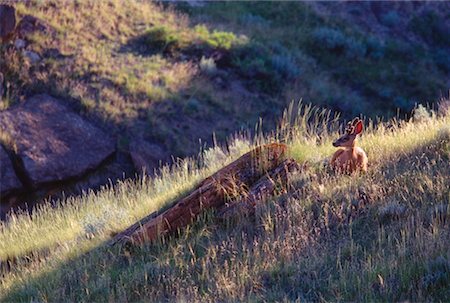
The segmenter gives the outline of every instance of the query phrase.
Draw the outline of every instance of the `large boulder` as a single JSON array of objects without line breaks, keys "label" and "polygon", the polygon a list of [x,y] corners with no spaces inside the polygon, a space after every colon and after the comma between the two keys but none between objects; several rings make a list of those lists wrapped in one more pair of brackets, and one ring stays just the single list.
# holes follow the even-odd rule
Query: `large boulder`
[{"label": "large boulder", "polygon": [[[22,188],[22,184],[18,178],[16,174],[12,163],[7,153],[0,144],[0,197]],[[0,203],[1,205],[1,198]]]},{"label": "large boulder", "polygon": [[115,152],[115,145],[113,140],[103,131],[79,116],[68,108],[62,105],[60,101],[47,95],[38,95],[29,99],[24,103],[0,113],[0,130],[6,133],[14,145],[17,159],[24,174],[26,174],[32,186],[51,182],[64,180],[82,175],[98,166],[107,158]]},{"label": "large boulder", "polygon": [[12,6],[4,4],[0,4],[0,40],[7,40],[14,30],[16,25],[16,21],[15,10]]}]

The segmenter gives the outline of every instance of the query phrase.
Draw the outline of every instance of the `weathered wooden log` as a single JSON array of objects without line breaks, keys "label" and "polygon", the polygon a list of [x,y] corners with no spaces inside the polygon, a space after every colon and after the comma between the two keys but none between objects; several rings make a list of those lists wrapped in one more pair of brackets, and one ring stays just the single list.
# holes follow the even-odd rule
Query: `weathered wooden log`
[{"label": "weathered wooden log", "polygon": [[289,185],[289,178],[292,173],[300,170],[300,166],[294,159],[287,159],[271,171],[266,174],[253,184],[247,193],[243,194],[243,198],[235,203],[223,206],[218,214],[218,218],[224,219],[234,217],[239,215],[242,216],[249,216],[254,214],[256,204],[265,198],[274,194],[275,191],[279,185],[284,186]]},{"label": "weathered wooden log", "polygon": [[154,213],[144,218],[124,231],[116,235],[112,240],[112,245],[117,244],[141,244],[148,241],[153,241],[191,223],[203,210],[213,208],[218,208],[224,205],[226,200],[236,197],[246,190],[263,175],[276,167],[284,160],[287,147],[283,144],[273,143],[258,147],[242,156],[238,159],[220,170],[204,180],[188,195],[180,200],[167,210],[161,213]]}]

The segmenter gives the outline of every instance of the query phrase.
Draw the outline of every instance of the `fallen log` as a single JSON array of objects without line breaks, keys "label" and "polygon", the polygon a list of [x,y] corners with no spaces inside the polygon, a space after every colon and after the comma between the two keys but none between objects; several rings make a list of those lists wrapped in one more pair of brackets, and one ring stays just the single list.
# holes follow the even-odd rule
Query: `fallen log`
[{"label": "fallen log", "polygon": [[189,194],[180,200],[167,210],[161,213],[154,213],[144,218],[117,235],[111,240],[111,245],[120,244],[141,244],[149,241],[153,241],[191,223],[203,210],[213,208],[219,208],[224,205],[227,199],[229,200],[239,196],[243,192],[248,191],[251,185],[267,172],[272,170],[280,164],[285,158],[287,146],[283,144],[273,143],[258,147],[242,156],[238,159],[220,170],[204,180]]},{"label": "fallen log", "polygon": [[300,166],[294,159],[287,159],[274,169],[266,174],[253,184],[249,190],[248,193],[244,194],[242,199],[235,203],[222,207],[218,214],[219,219],[225,219],[237,216],[249,216],[254,215],[256,204],[266,197],[273,195],[279,185],[288,185],[290,175],[294,172],[300,170]]}]

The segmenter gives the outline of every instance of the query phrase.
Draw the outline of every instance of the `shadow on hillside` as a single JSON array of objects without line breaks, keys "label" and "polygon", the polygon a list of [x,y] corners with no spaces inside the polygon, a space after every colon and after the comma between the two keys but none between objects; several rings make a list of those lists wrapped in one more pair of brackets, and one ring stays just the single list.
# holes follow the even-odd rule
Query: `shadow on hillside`
[{"label": "shadow on hillside", "polygon": [[[81,255],[67,261],[63,261],[52,269],[43,273],[27,279],[23,284],[16,283],[2,300],[9,301],[22,301],[39,300],[43,298],[52,301],[64,299],[70,301],[102,301],[113,298],[121,292],[126,292],[127,299],[131,301],[142,299],[141,295],[146,291],[151,293],[158,293],[159,297],[154,298],[155,300],[168,299],[168,295],[174,292],[176,285],[163,284],[163,281],[174,280],[179,272],[175,264],[163,262],[157,257],[167,258],[167,247],[178,247],[180,241],[187,241],[181,232],[181,237],[173,236],[161,243],[154,245],[148,245],[141,248],[110,247],[105,243]],[[387,171],[393,170],[393,175],[400,175],[407,174],[413,158],[418,161],[415,165],[421,165],[428,160],[423,155],[435,156],[437,150],[431,150],[429,146],[425,143],[400,158],[396,162],[384,167]],[[206,246],[201,245],[203,253],[207,253],[209,247],[222,243],[229,237],[226,233],[221,232],[222,226],[218,225],[212,228],[213,234]],[[199,241],[195,230],[202,230],[202,225],[214,223],[207,219],[206,223],[202,220],[191,229],[188,239],[195,239]],[[241,224],[248,225],[249,229],[245,231],[252,238],[257,231],[250,221]],[[192,257],[189,253],[187,247],[179,247],[179,253]],[[331,241],[330,235],[323,234],[323,241]],[[149,291],[149,286],[158,288],[157,290]],[[201,281],[195,281],[199,283],[198,288],[202,288]],[[186,270],[195,270],[194,266]],[[377,241],[375,237],[369,241]],[[338,237],[332,241],[339,241]],[[440,169],[446,169],[440,165]],[[227,228],[235,229],[232,226]],[[396,169],[401,166],[401,170]],[[362,230],[357,232],[366,232]]]},{"label": "shadow on hillside", "polygon": [[[29,78],[39,79],[29,85],[21,87],[24,98],[41,93],[47,93],[61,100],[65,104],[97,126],[105,130],[115,138],[117,143],[117,153],[104,165],[76,180],[52,184],[41,191],[28,192],[10,199],[3,204],[4,208],[14,205],[27,209],[36,203],[25,203],[50,196],[53,200],[64,197],[77,195],[90,189],[97,189],[106,184],[125,178],[132,178],[136,172],[129,154],[131,141],[138,138],[157,146],[163,151],[161,162],[171,162],[172,157],[183,157],[195,155],[203,148],[213,145],[213,135],[220,142],[224,142],[229,136],[242,129],[248,128],[252,130],[259,117],[260,111],[254,110],[258,107],[256,95],[252,95],[254,104],[250,106],[249,94],[241,87],[236,90],[227,84],[228,80],[239,81],[223,70],[216,68],[214,76],[199,72],[183,86],[176,89],[170,89],[170,94],[161,101],[152,101],[148,94],[131,92],[128,83],[118,83],[105,76],[87,70],[85,74],[68,78],[63,87],[59,78],[51,76],[46,77],[35,77],[36,70],[33,68],[29,70]],[[148,35],[145,33],[130,39],[113,51],[120,55],[147,56],[159,55],[169,60],[175,67],[189,61],[193,69],[198,69],[198,63],[202,56],[226,56],[226,52],[209,49],[186,48],[174,54],[166,52],[164,48],[153,48],[148,46]],[[12,69],[4,73],[10,79],[20,79],[21,75]],[[58,62],[67,62],[70,69],[74,67],[66,57],[54,58]],[[233,96],[223,102],[217,103],[221,96],[215,94],[226,94]],[[160,85],[165,90],[163,78],[155,87],[157,93]],[[137,107],[136,115],[126,115],[128,109],[133,110]],[[235,117],[244,108],[247,116]],[[117,116],[113,116],[106,110],[117,111]],[[246,97],[247,104],[243,106],[239,103]],[[78,96],[76,92],[81,90],[87,94]],[[173,75],[176,79],[178,70],[174,68]],[[5,217],[6,211],[2,210],[1,217]],[[129,66],[132,77],[132,70],[136,66]],[[6,51],[13,51],[13,47],[9,47]],[[139,82],[147,80],[137,77]],[[235,104],[227,104],[231,99]],[[70,190],[72,184],[76,190]]]}]

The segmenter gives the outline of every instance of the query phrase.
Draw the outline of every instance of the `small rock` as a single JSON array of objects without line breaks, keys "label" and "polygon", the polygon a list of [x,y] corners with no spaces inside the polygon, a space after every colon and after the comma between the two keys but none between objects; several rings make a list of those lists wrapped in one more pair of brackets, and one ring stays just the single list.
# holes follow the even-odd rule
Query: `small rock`
[{"label": "small rock", "polygon": [[22,184],[18,178],[13,167],[13,165],[7,153],[1,145],[0,147],[0,196],[7,195],[13,191],[18,190],[22,188]]},{"label": "small rock", "polygon": [[22,39],[16,39],[14,43],[15,48],[21,50],[19,49],[25,48],[26,44],[26,42]]},{"label": "small rock", "polygon": [[41,57],[36,53],[32,51],[24,51],[23,54],[26,58],[28,58],[30,62],[34,64],[40,61],[41,59]]},{"label": "small rock", "polygon": [[8,39],[12,34],[15,28],[16,24],[15,8],[9,5],[4,4],[0,4],[0,39],[4,41]]}]

